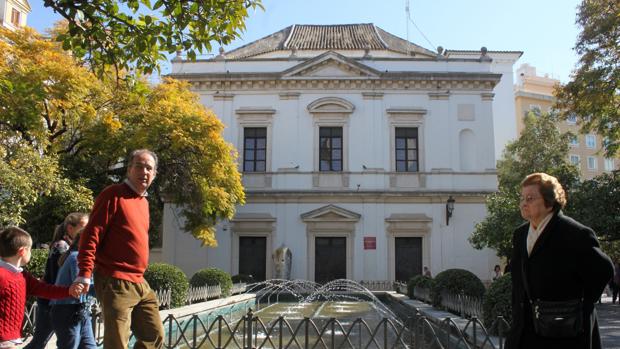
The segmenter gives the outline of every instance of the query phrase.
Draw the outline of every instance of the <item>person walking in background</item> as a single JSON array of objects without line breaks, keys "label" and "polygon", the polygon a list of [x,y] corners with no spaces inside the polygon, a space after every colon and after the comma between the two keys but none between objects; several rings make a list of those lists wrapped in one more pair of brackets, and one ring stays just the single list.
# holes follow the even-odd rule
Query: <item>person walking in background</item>
[{"label": "person walking in background", "polygon": [[[82,229],[88,222],[88,214],[84,213],[75,212],[67,215],[62,223],[56,227],[52,241],[49,247],[49,254],[46,262],[43,280],[50,285],[55,283],[59,268],[59,259],[69,248],[76,237],[76,233]],[[37,305],[33,338],[23,349],[44,349],[49,340],[53,334],[53,329],[50,317],[49,299],[37,298]]]},{"label": "person walking in background", "polygon": [[427,277],[432,277],[432,275],[428,267],[424,266],[423,269],[423,275]]},{"label": "person walking in background", "polygon": [[127,348],[131,329],[136,339],[135,348],[162,348],[164,332],[160,317],[157,297],[144,278],[144,273],[148,265],[149,255],[149,207],[147,199],[147,190],[156,176],[157,166],[157,156],[147,149],[133,150],[127,160],[127,176],[124,182],[106,187],[97,197],[89,221],[80,238],[79,251],[77,258],[79,271],[74,283],[83,285],[84,294],[89,290],[91,277],[94,271],[94,284],[97,297],[102,307],[104,322],[104,349]]},{"label": "person walking in background", "polygon": [[601,343],[596,313],[594,306],[613,272],[611,260],[601,251],[598,240],[591,229],[564,215],[561,210],[566,204],[565,192],[556,178],[544,173],[535,173],[526,177],[521,184],[520,212],[527,222],[516,229],[513,236],[512,271],[512,327],[506,342],[506,349],[527,348],[600,349]]},{"label": "person walking in background", "polygon": [[503,275],[501,269],[500,265],[495,265],[494,270],[494,275],[492,279],[494,281],[498,279]]},{"label": "person walking in background", "polygon": [[61,287],[48,284],[35,278],[21,268],[30,262],[31,256],[32,240],[30,235],[25,231],[17,227],[9,227],[0,231],[0,349],[15,348],[22,343],[21,332],[25,309],[27,296],[45,297],[51,299],[65,298],[71,295],[76,296],[81,293],[82,285],[73,285],[69,287]]},{"label": "person walking in background", "polygon": [[[50,301],[50,315],[53,326],[53,330],[56,335],[58,348],[65,349],[96,349],[97,347],[93,332],[90,308],[92,304],[92,299],[94,295],[94,289],[90,288],[89,293],[78,298],[68,298]],[[58,286],[67,286],[72,284],[78,273],[77,256],[78,252],[79,232],[75,240],[68,251],[62,255],[59,261],[60,268],[55,284]]]}]

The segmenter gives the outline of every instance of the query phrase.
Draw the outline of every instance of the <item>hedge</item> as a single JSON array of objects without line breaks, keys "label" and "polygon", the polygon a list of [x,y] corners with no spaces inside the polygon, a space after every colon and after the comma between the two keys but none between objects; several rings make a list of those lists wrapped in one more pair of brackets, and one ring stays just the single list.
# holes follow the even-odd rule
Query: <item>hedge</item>
[{"label": "hedge", "polygon": [[507,273],[493,282],[489,287],[486,293],[483,304],[484,320],[484,326],[489,329],[498,316],[503,316],[506,321],[510,323],[512,319],[511,296],[511,286],[512,288],[511,274]]},{"label": "hedge", "polygon": [[186,275],[178,267],[164,263],[153,263],[148,266],[144,276],[152,289],[157,290],[171,289],[171,307],[179,307],[185,305],[185,303],[187,296],[189,285]]},{"label": "hedge", "polygon": [[416,286],[427,288],[431,288],[433,283],[433,279],[431,277],[422,275],[416,275],[409,280],[407,284],[407,295],[411,298],[413,299],[414,297],[413,291]]},{"label": "hedge", "polygon": [[433,302],[433,305],[438,306],[441,304],[441,292],[446,291],[455,294],[461,294],[474,297],[483,297],[485,290],[484,284],[482,282],[477,276],[468,270],[460,269],[448,269],[436,275],[431,290],[431,298]]},{"label": "hedge", "polygon": [[42,278],[44,274],[47,260],[49,253],[49,249],[32,249],[32,256],[30,261],[27,265],[25,269],[32,275],[37,278]]},{"label": "hedge", "polygon": [[211,286],[216,285],[220,285],[222,293],[222,297],[226,297],[230,295],[232,287],[232,280],[230,275],[224,271],[217,268],[208,268],[197,271],[191,278],[190,283],[191,287],[196,287],[208,285]]},{"label": "hedge", "polygon": [[238,274],[231,277],[233,284],[240,283],[242,283],[251,284],[256,282],[253,276],[252,275],[242,274]]}]

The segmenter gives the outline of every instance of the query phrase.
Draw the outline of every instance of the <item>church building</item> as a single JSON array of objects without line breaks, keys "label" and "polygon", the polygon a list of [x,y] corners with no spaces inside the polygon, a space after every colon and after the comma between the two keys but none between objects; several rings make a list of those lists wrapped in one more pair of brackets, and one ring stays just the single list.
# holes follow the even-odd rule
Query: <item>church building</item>
[{"label": "church building", "polygon": [[[224,138],[236,147],[248,203],[237,208],[236,217],[217,226],[217,248],[204,248],[189,234],[182,231],[181,217],[174,205],[165,205],[162,260],[180,267],[189,275],[204,267],[217,267],[234,274],[250,274],[258,281],[275,277],[274,250],[284,246],[292,253],[291,278],[324,282],[342,277],[355,280],[407,280],[427,266],[434,275],[450,267],[471,270],[483,280],[489,280],[497,260],[494,250],[475,250],[467,239],[486,215],[485,196],[497,190],[496,153],[497,133],[494,128],[514,119],[512,64],[522,55],[519,51],[457,50],[429,50],[387,32],[372,24],[342,25],[294,25],[213,58],[193,62],[177,57],[172,62],[172,77],[188,81],[205,106],[213,110],[225,125]],[[505,115],[493,114],[504,109],[512,113]]]}]

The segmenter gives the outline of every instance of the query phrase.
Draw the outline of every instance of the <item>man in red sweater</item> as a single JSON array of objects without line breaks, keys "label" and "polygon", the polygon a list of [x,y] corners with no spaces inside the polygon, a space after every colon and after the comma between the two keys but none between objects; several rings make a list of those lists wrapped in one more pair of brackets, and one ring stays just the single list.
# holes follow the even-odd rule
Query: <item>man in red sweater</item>
[{"label": "man in red sweater", "polygon": [[84,293],[88,291],[90,277],[94,273],[95,292],[102,307],[104,322],[104,349],[114,349],[127,348],[131,329],[136,339],[135,348],[162,348],[164,333],[155,292],[150,288],[143,276],[148,265],[149,253],[149,208],[147,198],[147,189],[155,178],[157,166],[157,156],[149,150],[141,149],[132,151],[128,159],[127,177],[124,182],[106,187],[97,197],[87,225],[81,235],[78,258],[79,274],[74,283],[82,284]]},{"label": "man in red sweater", "polygon": [[32,239],[26,231],[16,227],[9,227],[0,231],[0,348],[15,348],[22,342],[21,331],[26,303],[26,296],[31,295],[49,299],[60,299],[80,295],[82,285],[74,285],[70,288],[50,285],[36,279],[27,272],[22,270],[22,266],[27,264],[31,258]]}]

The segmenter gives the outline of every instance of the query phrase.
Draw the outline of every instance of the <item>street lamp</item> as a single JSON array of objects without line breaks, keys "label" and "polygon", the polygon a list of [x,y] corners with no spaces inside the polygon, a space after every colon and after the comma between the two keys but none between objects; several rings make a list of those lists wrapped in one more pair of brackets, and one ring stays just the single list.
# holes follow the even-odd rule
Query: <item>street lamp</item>
[{"label": "street lamp", "polygon": [[453,214],[454,208],[455,199],[450,195],[446,203],[446,225],[449,225],[449,221]]}]

